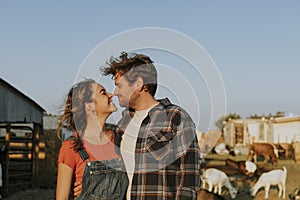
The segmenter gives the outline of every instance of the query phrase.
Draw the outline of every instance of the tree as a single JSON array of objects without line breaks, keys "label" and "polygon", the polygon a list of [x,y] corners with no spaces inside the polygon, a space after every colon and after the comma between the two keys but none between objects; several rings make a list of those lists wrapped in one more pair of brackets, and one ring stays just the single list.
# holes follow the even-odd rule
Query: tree
[{"label": "tree", "polygon": [[225,116],[221,116],[215,123],[216,127],[221,131],[223,131],[223,130],[225,123],[226,123],[234,119],[241,119],[241,116],[239,114],[235,113],[229,113],[229,114]]},{"label": "tree", "polygon": [[267,115],[264,114],[264,113],[260,115],[256,114],[252,115],[249,115],[251,116],[246,118],[248,119],[261,119],[263,118],[268,120],[274,118],[280,117],[284,117],[285,116],[285,112],[281,111],[278,111],[274,114],[270,113]]}]

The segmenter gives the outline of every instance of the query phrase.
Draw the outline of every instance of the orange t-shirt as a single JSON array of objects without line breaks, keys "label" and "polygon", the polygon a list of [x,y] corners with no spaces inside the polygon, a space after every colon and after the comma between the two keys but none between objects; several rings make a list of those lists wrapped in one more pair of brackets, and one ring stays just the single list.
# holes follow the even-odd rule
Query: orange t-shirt
[{"label": "orange t-shirt", "polygon": [[[105,144],[99,145],[91,144],[86,141],[83,141],[85,148],[86,152],[89,154],[90,158],[85,161],[82,160],[78,152],[75,152],[72,148],[73,144],[73,140],[65,140],[60,149],[60,151],[58,159],[58,163],[63,163],[67,165],[73,169],[73,172],[75,176],[75,181],[82,181],[82,179],[86,162],[90,161],[103,160],[108,160],[121,157],[119,155],[115,153],[113,138],[112,137],[111,141]],[[75,137],[77,137],[77,134],[74,134]]]}]

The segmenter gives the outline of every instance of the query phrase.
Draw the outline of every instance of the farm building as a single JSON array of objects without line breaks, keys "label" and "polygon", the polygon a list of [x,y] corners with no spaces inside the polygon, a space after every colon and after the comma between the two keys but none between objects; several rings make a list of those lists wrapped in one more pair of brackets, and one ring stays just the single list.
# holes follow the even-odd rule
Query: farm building
[{"label": "farm building", "polygon": [[291,143],[299,140],[300,138],[300,116],[295,116],[293,117],[287,117],[275,118],[272,124],[272,128],[273,138],[274,143]]},{"label": "farm building", "polygon": [[286,153],[287,157],[291,148],[292,144],[296,142],[300,142],[300,116],[292,116],[290,117],[282,117],[274,118],[269,120],[265,119],[242,119],[232,120],[224,124],[223,134],[224,140],[226,144],[232,147],[239,146],[247,146],[254,142],[262,142],[271,143],[277,145],[281,148],[283,148]]},{"label": "farm building", "polygon": [[37,170],[40,145],[39,144],[40,136],[43,132],[43,117],[45,110],[34,101],[7,82],[0,77],[0,129],[1,161],[3,176],[3,190],[6,194],[14,188],[32,187],[36,184],[37,176]]},{"label": "farm building", "polygon": [[277,144],[282,143],[292,143],[296,138],[300,137],[300,116],[295,116],[291,117],[285,117],[275,118],[270,120],[242,119],[232,120],[225,124],[223,131],[224,133],[225,143],[231,146],[235,146],[237,143],[246,145],[253,142],[264,142]]}]

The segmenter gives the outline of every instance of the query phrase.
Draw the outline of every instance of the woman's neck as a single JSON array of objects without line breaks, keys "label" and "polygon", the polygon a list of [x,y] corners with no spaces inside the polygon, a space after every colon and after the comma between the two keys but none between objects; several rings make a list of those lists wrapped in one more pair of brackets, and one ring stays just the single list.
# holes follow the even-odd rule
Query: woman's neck
[{"label": "woman's neck", "polygon": [[89,119],[84,133],[83,139],[88,141],[89,143],[96,144],[103,144],[107,143],[111,139],[107,133],[106,128],[105,130],[106,117],[105,119],[101,119],[97,118],[98,119]]}]

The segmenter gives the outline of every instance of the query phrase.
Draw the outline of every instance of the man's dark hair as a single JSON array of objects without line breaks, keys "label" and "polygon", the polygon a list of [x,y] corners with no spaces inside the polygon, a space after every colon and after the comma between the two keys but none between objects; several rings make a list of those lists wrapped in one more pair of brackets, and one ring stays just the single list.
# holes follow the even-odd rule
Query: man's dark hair
[{"label": "man's dark hair", "polygon": [[120,56],[118,58],[114,57],[111,57],[109,61],[107,63],[108,67],[105,67],[101,68],[103,75],[110,75],[114,78],[117,76],[124,76],[127,81],[131,84],[132,84],[136,81],[138,77],[142,77],[144,84],[143,89],[146,89],[153,96],[155,95],[157,87],[157,72],[152,60],[147,56],[142,54],[132,54],[129,56],[126,52],[122,52]]}]

